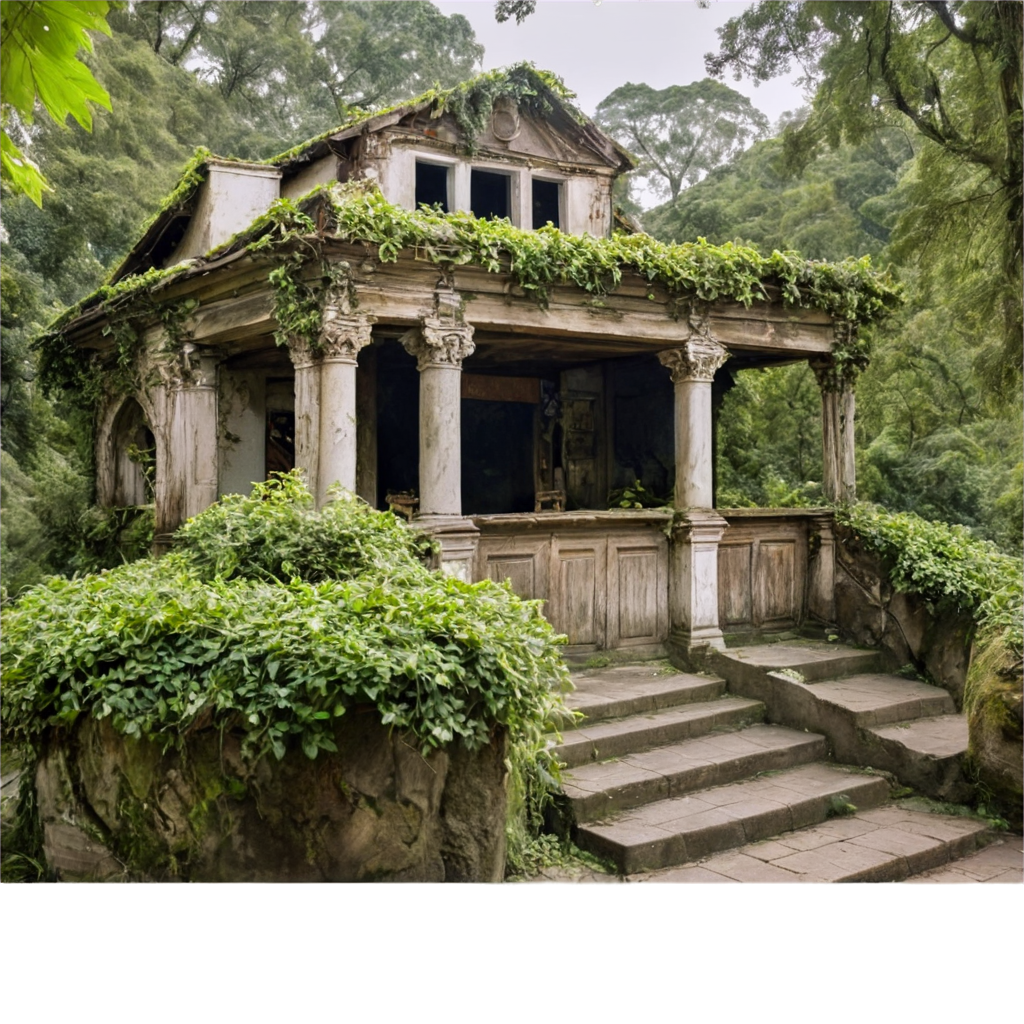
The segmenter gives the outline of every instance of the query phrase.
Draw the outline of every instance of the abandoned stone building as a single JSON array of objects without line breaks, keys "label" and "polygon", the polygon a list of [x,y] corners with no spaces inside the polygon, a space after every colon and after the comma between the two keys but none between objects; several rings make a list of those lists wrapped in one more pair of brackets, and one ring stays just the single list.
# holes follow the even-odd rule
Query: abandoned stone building
[{"label": "abandoned stone building", "polygon": [[[612,183],[635,164],[631,156],[578,113],[547,77],[525,66],[354,121],[264,164],[201,157],[104,289],[65,318],[55,336],[108,380],[95,420],[98,500],[109,507],[155,502],[157,549],[165,549],[176,527],[224,494],[243,491],[272,472],[300,467],[319,503],[336,483],[380,509],[395,508],[440,541],[442,568],[469,580],[506,578],[520,595],[545,600],[545,614],[569,640],[569,654],[609,651],[636,657],[722,645],[724,636],[833,620],[832,538],[828,510],[729,510],[715,508],[715,420],[722,396],[739,371],[809,360],[822,386],[825,495],[834,501],[854,495],[852,361],[858,323],[872,314],[840,310],[817,286],[822,268],[792,261],[789,283],[768,259],[754,290],[721,272],[714,287],[700,285],[700,267],[719,259],[713,246],[668,247],[634,234],[629,260],[613,207]],[[545,251],[609,253],[605,288],[581,285],[568,265],[534,289],[518,264],[533,232]],[[337,216],[342,204],[351,211],[431,209],[431,244],[394,244]],[[287,258],[303,295],[319,295],[312,338],[283,323],[280,269]],[[640,479],[675,509],[608,509],[608,493]],[[457,239],[473,220],[506,220],[490,251],[460,251]],[[657,250],[661,272],[644,273],[642,255]],[[151,481],[137,453],[156,449]],[[850,288],[871,291],[867,272]],[[126,323],[136,344],[123,346]],[[452,223],[449,240],[437,226]]]}]

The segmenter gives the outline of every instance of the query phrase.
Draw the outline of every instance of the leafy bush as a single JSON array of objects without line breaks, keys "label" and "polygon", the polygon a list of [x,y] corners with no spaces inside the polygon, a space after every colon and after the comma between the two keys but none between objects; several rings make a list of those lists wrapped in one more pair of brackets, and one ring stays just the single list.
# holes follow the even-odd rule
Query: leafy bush
[{"label": "leafy bush", "polygon": [[993,543],[975,538],[966,527],[925,520],[912,513],[892,513],[872,505],[861,504],[836,509],[836,522],[854,532],[867,547],[879,553],[887,561],[891,583],[899,591],[917,593],[938,605],[959,609],[972,614],[981,634],[998,634],[1019,657],[1024,648],[1024,576],[1020,559],[1001,553]]},{"label": "leafy bush", "polygon": [[180,532],[180,548],[158,561],[143,560],[94,575],[51,579],[33,588],[3,611],[1,723],[4,737],[34,747],[50,729],[71,725],[82,714],[109,719],[119,732],[178,746],[189,729],[206,725],[242,730],[245,753],[255,759],[271,752],[278,758],[297,745],[311,758],[334,747],[332,722],[354,705],[375,705],[383,723],[412,733],[425,752],[460,740],[472,750],[487,742],[495,726],[507,727],[513,742],[537,742],[569,679],[552,632],[535,602],[521,601],[508,587],[490,582],[468,584],[430,572],[415,556],[422,544],[389,514],[375,512],[355,498],[340,496],[320,513],[295,474],[256,487],[250,498],[231,496],[190,521]]}]

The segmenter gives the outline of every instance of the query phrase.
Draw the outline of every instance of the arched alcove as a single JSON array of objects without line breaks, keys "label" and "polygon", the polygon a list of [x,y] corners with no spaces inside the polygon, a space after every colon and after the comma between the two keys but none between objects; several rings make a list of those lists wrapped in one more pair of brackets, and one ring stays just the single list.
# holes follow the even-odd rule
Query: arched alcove
[{"label": "arched alcove", "polygon": [[136,400],[129,398],[124,401],[115,418],[111,432],[114,472],[113,506],[120,507],[144,505],[152,502],[156,463],[155,454],[156,445],[154,435],[145,420],[144,412]]}]

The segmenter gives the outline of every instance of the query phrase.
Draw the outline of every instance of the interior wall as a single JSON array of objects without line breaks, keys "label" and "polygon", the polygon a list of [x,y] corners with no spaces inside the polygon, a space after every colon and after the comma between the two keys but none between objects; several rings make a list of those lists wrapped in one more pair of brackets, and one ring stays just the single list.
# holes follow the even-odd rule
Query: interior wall
[{"label": "interior wall", "polygon": [[265,373],[258,371],[238,371],[228,370],[221,366],[218,376],[219,396],[218,404],[219,424],[219,470],[218,493],[223,494],[236,493],[249,494],[253,482],[264,480]]},{"label": "interior wall", "polygon": [[415,360],[397,341],[388,340],[376,347],[377,399],[376,417],[377,435],[377,469],[376,502],[378,508],[387,509],[386,494],[413,491],[419,493],[419,378]]}]

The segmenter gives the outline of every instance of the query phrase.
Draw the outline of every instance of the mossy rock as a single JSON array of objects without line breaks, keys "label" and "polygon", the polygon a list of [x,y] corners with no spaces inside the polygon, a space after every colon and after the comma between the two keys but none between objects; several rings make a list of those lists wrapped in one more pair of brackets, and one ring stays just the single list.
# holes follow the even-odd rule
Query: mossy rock
[{"label": "mossy rock", "polygon": [[1024,744],[1021,739],[1024,734],[1024,676],[1021,659],[1000,639],[994,638],[978,645],[973,656],[967,680],[964,708],[969,724],[969,757],[979,786],[979,796],[987,811],[1003,817],[1015,831],[1020,831],[1024,822]]},{"label": "mossy rock", "polygon": [[68,733],[50,736],[36,770],[36,788],[44,850],[50,870],[61,880],[306,881],[499,881],[504,871],[505,773],[506,734],[498,730],[488,745],[472,753],[460,748],[423,757],[409,737],[383,728],[373,709],[357,710],[340,719],[335,737],[339,752],[309,759],[300,751],[289,751],[281,761],[266,757],[253,766],[242,761],[240,737],[206,728],[189,734],[181,750],[162,751],[155,743],[120,736],[106,720],[83,719]]}]

